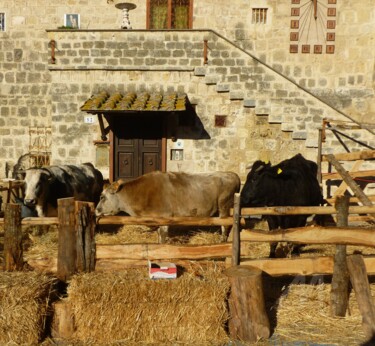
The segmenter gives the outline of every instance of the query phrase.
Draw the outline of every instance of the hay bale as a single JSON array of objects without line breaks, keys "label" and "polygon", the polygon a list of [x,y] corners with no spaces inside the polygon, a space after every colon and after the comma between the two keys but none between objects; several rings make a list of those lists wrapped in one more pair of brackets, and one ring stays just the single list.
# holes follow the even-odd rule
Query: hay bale
[{"label": "hay bale", "polygon": [[0,345],[9,344],[37,345],[44,335],[46,318],[50,312],[49,305],[54,285],[56,280],[48,276],[39,274],[32,272],[2,272],[0,275]]},{"label": "hay bale", "polygon": [[86,342],[92,342],[109,344],[113,342],[125,342],[161,344],[180,343],[188,344],[192,343],[201,345],[210,344],[223,344],[229,340],[224,327],[228,318],[226,299],[229,289],[229,283],[227,279],[218,268],[203,269],[198,267],[193,270],[183,271],[176,280],[152,280],[148,278],[147,270],[131,270],[115,274],[111,273],[101,274],[93,273],[74,276],[68,288],[68,297],[65,301],[72,307],[76,330],[74,334],[74,339]]}]

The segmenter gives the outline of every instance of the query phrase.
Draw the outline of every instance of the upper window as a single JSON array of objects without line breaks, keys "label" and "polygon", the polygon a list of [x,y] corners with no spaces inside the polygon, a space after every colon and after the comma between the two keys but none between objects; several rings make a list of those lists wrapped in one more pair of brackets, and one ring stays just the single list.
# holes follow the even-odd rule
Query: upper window
[{"label": "upper window", "polygon": [[147,29],[188,29],[192,28],[192,4],[193,0],[147,0]]},{"label": "upper window", "polygon": [[6,26],[5,17],[5,13],[1,13],[0,11],[0,32],[3,31],[5,31],[5,24]]},{"label": "upper window", "polygon": [[267,22],[267,8],[253,8],[252,11],[252,23],[254,24],[258,23],[262,24],[266,24]]}]

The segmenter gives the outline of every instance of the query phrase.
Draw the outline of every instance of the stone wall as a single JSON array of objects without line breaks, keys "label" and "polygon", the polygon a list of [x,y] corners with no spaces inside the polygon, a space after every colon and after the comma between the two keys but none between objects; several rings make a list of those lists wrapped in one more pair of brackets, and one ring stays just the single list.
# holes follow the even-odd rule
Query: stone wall
[{"label": "stone wall", "polygon": [[[367,123],[374,120],[373,84],[374,66],[374,7],[370,0],[363,1],[359,7],[349,0],[338,0],[337,55],[289,55],[289,38],[290,4],[268,0],[264,2],[239,0],[229,1],[194,1],[193,28],[208,28],[216,31],[202,30],[190,32],[146,32],[145,1],[135,0],[137,8],[130,13],[130,19],[135,31],[117,31],[121,22],[121,12],[105,0],[73,0],[64,4],[41,0],[26,2],[22,0],[3,0],[0,4],[0,12],[6,12],[7,24],[6,31],[0,33],[0,177],[4,176],[6,162],[13,161],[29,151],[29,127],[51,127],[53,132],[52,163],[96,161],[96,153],[93,141],[99,139],[98,125],[84,123],[84,114],[78,108],[94,91],[103,88],[119,88],[130,87],[137,89],[152,88],[185,91],[197,106],[197,113],[211,136],[208,141],[184,141],[185,154],[184,162],[168,161],[168,169],[203,171],[217,169],[234,169],[244,178],[247,164],[258,158],[271,158],[275,162],[301,151],[311,159],[316,159],[317,129],[323,117],[348,120],[345,115]],[[55,30],[63,24],[64,13],[80,13],[82,32],[60,32]],[[251,7],[269,7],[269,22],[263,26],[251,24]],[[374,146],[373,135],[367,131],[352,133],[363,142]],[[227,128],[214,128],[213,123],[216,114],[228,116]],[[331,136],[325,146],[326,151],[343,151],[337,139]],[[209,65],[203,66],[202,43],[205,38],[209,41]],[[51,50],[49,45],[52,38],[57,41],[56,64],[50,64]],[[169,149],[175,144],[168,142]]]}]

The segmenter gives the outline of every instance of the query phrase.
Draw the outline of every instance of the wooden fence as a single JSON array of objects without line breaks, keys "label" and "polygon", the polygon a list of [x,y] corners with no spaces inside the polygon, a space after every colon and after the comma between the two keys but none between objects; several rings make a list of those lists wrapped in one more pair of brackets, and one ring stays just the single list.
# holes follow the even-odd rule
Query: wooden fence
[{"label": "wooden fence", "polygon": [[[239,260],[251,256],[246,242],[290,242],[308,244],[333,244],[367,246],[375,247],[375,230],[355,227],[305,227],[271,232],[259,230],[242,229],[244,225],[243,217],[258,215],[286,215],[309,214],[332,215],[338,214],[335,207],[285,207],[243,208],[240,212],[238,202],[233,211],[233,217],[221,218],[216,217],[208,218],[183,217],[171,218],[142,218],[123,216],[109,216],[98,219],[98,225],[131,225],[135,224],[148,226],[169,225],[192,226],[234,226],[232,232],[232,242],[205,246],[187,245],[150,244],[104,245],[98,244],[88,252],[86,248],[79,250],[77,254],[75,249],[85,247],[93,242],[94,233],[96,221],[93,215],[93,204],[82,202],[75,202],[72,198],[59,200],[59,216],[51,218],[30,218],[20,220],[19,205],[7,204],[5,208],[5,216],[0,222],[4,224],[5,234],[5,270],[21,268],[24,262],[14,263],[14,259],[21,256],[7,253],[23,247],[16,245],[7,245],[8,241],[12,244],[16,244],[17,237],[22,238],[21,226],[44,225],[59,225],[59,244],[59,253],[57,259],[44,259],[31,261],[31,266],[53,272],[59,271],[63,268],[70,268],[74,264],[62,264],[58,265],[58,261],[71,261],[76,262],[75,257],[83,253],[85,258],[95,251],[95,270],[112,270],[137,265],[144,265],[149,260],[202,260],[229,257],[228,265],[246,264],[258,267],[270,275],[294,275],[333,274],[333,257],[315,257],[311,258]],[[375,206],[349,206],[348,214],[375,214]],[[375,274],[375,258],[370,256],[365,258],[366,269],[368,273]],[[62,279],[67,274],[64,269],[60,276]],[[78,268],[71,268],[73,274]],[[93,263],[88,267],[93,269]],[[88,236],[84,233],[89,231]],[[81,265],[80,270],[85,267]]]},{"label": "wooden fence", "polygon": [[[239,194],[235,194],[233,217],[221,218],[193,218],[189,217],[167,218],[142,218],[114,216],[101,218],[97,221],[94,214],[94,207],[92,203],[76,201],[72,198],[60,199],[58,203],[58,218],[29,218],[21,220],[21,207],[17,204],[5,204],[5,218],[0,220],[5,229],[4,243],[5,271],[21,270],[24,264],[22,250],[22,226],[39,225],[58,225],[58,258],[31,261],[27,263],[36,269],[54,272],[60,280],[67,281],[74,273],[95,271],[110,271],[137,265],[147,265],[147,260],[172,260],[179,264],[187,260],[227,259],[229,270],[228,275],[234,288],[244,284],[238,282],[239,277],[246,282],[247,287],[259,287],[262,271],[274,276],[281,275],[299,275],[332,274],[335,279],[337,257],[326,257],[243,260],[250,254],[247,242],[288,242],[308,244],[330,244],[370,246],[375,248],[375,229],[367,229],[352,227],[306,227],[273,232],[241,229],[245,224],[242,217],[257,215],[337,214],[339,219],[345,219],[350,214],[375,214],[375,206],[348,206],[348,198],[346,198],[347,209],[346,214],[336,207],[305,207],[239,208]],[[197,246],[193,245],[188,246],[160,244],[95,245],[95,230],[97,225],[116,224],[122,225],[131,224],[152,226],[165,225],[196,226],[232,226],[232,242],[210,245]],[[366,328],[371,331],[375,321],[375,314],[371,316],[364,306],[373,306],[370,299],[367,273],[375,274],[375,256],[358,257],[346,256],[353,286],[357,287],[357,298],[363,307],[363,316],[369,323]],[[248,324],[244,322],[239,330],[237,324],[233,324],[234,334],[250,341],[259,336],[260,331],[248,331]],[[342,299],[337,297],[336,292],[332,292],[333,306],[346,306]],[[250,306],[263,306],[261,294],[257,294],[256,299]],[[265,321],[265,311],[257,311],[253,316],[259,316]],[[238,297],[230,303],[242,306],[241,297]],[[338,285],[347,291],[347,282]],[[237,311],[239,306],[232,306],[233,310]]]}]

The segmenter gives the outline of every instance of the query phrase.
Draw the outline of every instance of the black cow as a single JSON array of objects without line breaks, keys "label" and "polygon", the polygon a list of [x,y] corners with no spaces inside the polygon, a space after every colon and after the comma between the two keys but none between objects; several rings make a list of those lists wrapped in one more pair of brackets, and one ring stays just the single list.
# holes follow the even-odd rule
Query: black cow
[{"label": "black cow", "polygon": [[[297,155],[274,166],[269,163],[258,161],[254,163],[241,192],[241,207],[304,206],[316,206],[323,205],[324,201],[319,183],[317,179],[317,165],[314,161],[307,160],[300,154]],[[287,216],[265,216],[270,230],[283,229],[305,226],[308,215],[299,215]],[[275,257],[277,243],[272,243],[270,251],[270,257]],[[293,252],[297,251],[299,247],[295,247]]]},{"label": "black cow", "polygon": [[73,197],[77,200],[94,202],[96,205],[99,201],[100,195],[103,189],[103,177],[100,171],[96,169],[91,163],[86,163],[79,165],[59,165],[40,168],[34,168],[26,170],[25,183],[25,195],[24,202],[26,206],[35,208],[39,217],[44,216],[57,216],[57,200],[62,198]]}]

